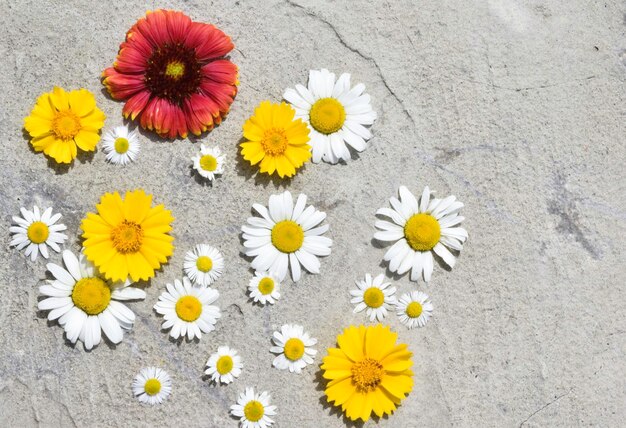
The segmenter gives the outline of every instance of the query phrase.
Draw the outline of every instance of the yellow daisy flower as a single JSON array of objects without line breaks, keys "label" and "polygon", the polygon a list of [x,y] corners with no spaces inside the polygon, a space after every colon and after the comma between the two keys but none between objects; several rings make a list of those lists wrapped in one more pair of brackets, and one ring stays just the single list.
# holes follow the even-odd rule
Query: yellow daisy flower
[{"label": "yellow daisy flower", "polygon": [[97,144],[100,139],[99,130],[104,126],[105,115],[96,105],[95,96],[85,88],[68,92],[59,87],[54,87],[52,92],[42,94],[38,99],[31,113],[24,121],[25,128],[32,138],[30,142],[35,151],[42,151],[59,163],[70,163],[77,155],[77,147],[84,151],[94,151]]},{"label": "yellow daisy flower", "polygon": [[412,373],[410,369],[413,363],[411,359],[412,353],[408,351],[406,344],[396,344],[397,334],[379,324],[374,326],[351,326],[345,329],[343,333],[337,337],[339,348],[329,348],[327,356],[323,358],[322,370],[324,378],[329,380],[325,391],[328,401],[342,408],[348,418],[354,421],[361,419],[366,422],[373,411],[379,417],[392,413],[413,387]]},{"label": "yellow daisy flower", "polygon": [[260,163],[260,172],[272,175],[275,171],[281,177],[292,177],[301,166],[311,158],[311,147],[309,143],[309,130],[306,124],[300,119],[294,119],[295,110],[286,103],[274,104],[264,100],[255,110],[255,114],[248,119],[243,126],[243,134],[246,140],[241,144],[243,157],[253,165]]},{"label": "yellow daisy flower", "polygon": [[130,276],[133,282],[150,279],[173,252],[173,237],[167,233],[172,230],[171,223],[174,219],[169,211],[162,205],[152,207],[152,195],[147,195],[142,189],[126,192],[123,200],[118,192],[105,194],[96,206],[98,214],[88,213],[81,223],[84,240],[84,253],[88,260],[94,263],[105,277],[113,281],[124,281]]}]

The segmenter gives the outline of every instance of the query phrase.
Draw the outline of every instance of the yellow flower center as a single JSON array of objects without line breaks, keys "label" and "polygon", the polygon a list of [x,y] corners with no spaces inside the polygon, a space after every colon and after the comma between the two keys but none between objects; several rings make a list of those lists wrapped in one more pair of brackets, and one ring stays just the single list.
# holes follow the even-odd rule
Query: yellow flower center
[{"label": "yellow flower center", "polygon": [[304,343],[300,339],[296,338],[291,338],[284,344],[284,353],[286,358],[292,361],[297,361],[303,356],[305,349]]},{"label": "yellow flower center", "polygon": [[274,280],[269,277],[265,277],[260,280],[260,281],[258,285],[258,290],[264,295],[268,295],[272,293],[274,289],[275,285]]},{"label": "yellow flower center", "polygon": [[182,62],[176,61],[172,61],[167,64],[165,72],[165,75],[173,80],[178,80],[184,75],[185,71],[185,66]]},{"label": "yellow flower center", "polygon": [[119,154],[123,154],[127,152],[129,148],[129,143],[128,139],[121,137],[119,137],[115,139],[114,145],[115,151]]},{"label": "yellow flower center", "polygon": [[272,244],[280,251],[284,253],[291,253],[297,251],[302,246],[304,239],[304,232],[301,226],[295,222],[290,220],[285,220],[280,222],[279,222],[272,228],[271,237]]},{"label": "yellow flower center", "polygon": [[421,303],[417,302],[418,301],[413,301],[407,306],[406,311],[407,316],[411,318],[415,318],[419,317],[422,313],[423,309]]},{"label": "yellow flower center", "polygon": [[87,278],[83,278],[76,283],[73,289],[71,297],[74,305],[89,315],[97,315],[104,311],[108,306],[111,299],[111,291],[106,282],[99,278],[95,277],[89,277]]},{"label": "yellow flower center", "polygon": [[379,288],[375,287],[369,287],[364,293],[364,301],[368,307],[377,308],[383,305],[384,301],[384,293]]},{"label": "yellow flower center", "polygon": [[215,171],[217,168],[217,160],[214,156],[210,155],[203,155],[200,159],[200,166],[203,170],[211,172]]},{"label": "yellow flower center", "polygon": [[198,298],[190,295],[186,295],[178,299],[175,308],[176,313],[180,319],[188,322],[192,322],[198,319],[202,312],[202,305]]},{"label": "yellow flower center", "polygon": [[441,229],[437,220],[431,214],[419,213],[421,214],[416,214],[409,218],[404,227],[405,238],[413,250],[418,251],[425,251],[432,250],[439,241],[441,234]]},{"label": "yellow flower center", "polygon": [[288,146],[288,140],[284,129],[276,128],[272,128],[265,131],[261,144],[265,152],[272,155],[282,155],[286,150]]},{"label": "yellow flower center", "polygon": [[225,355],[219,358],[216,364],[216,366],[217,372],[221,375],[229,374],[233,367],[233,360],[231,356]]},{"label": "yellow flower center", "polygon": [[204,273],[208,272],[212,269],[213,265],[212,259],[207,256],[201,256],[197,258],[196,262],[196,266],[198,270]]},{"label": "yellow flower center", "polygon": [[376,389],[381,382],[384,374],[384,369],[381,363],[371,358],[367,358],[354,364],[351,369],[353,382],[356,385],[357,391],[367,393]]},{"label": "yellow flower center", "polygon": [[161,389],[161,383],[158,379],[154,378],[149,378],[146,382],[144,386],[144,389],[147,395],[153,396],[159,393]]},{"label": "yellow flower center", "polygon": [[48,226],[44,223],[40,221],[37,221],[30,224],[27,230],[27,236],[29,240],[33,243],[38,244],[44,243],[48,239],[49,235],[49,230]]},{"label": "yellow flower center", "polygon": [[342,104],[334,98],[322,98],[314,103],[310,111],[310,122],[314,129],[323,134],[331,134],[336,132],[341,129],[345,121],[346,113]]},{"label": "yellow flower center", "polygon": [[127,220],[123,220],[123,222],[113,229],[111,233],[111,238],[113,245],[117,251],[124,254],[131,253],[135,253],[139,251],[141,247],[144,233],[140,224]]},{"label": "yellow flower center", "polygon": [[72,139],[81,129],[80,120],[78,116],[70,110],[64,110],[56,113],[52,121],[52,130],[57,138],[64,140]]},{"label": "yellow flower center", "polygon": [[264,413],[264,408],[261,402],[254,400],[250,400],[244,407],[244,415],[247,420],[253,422],[257,422],[263,417]]}]

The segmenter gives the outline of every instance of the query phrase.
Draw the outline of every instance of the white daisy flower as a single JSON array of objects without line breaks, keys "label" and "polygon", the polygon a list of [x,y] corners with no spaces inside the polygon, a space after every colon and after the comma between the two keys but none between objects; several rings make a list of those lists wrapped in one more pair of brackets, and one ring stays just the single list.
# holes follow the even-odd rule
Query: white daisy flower
[{"label": "white daisy flower", "polygon": [[218,381],[225,384],[233,382],[241,373],[243,366],[241,356],[237,355],[237,351],[227,346],[220,346],[217,352],[211,355],[207,362],[207,369],[205,373],[210,376],[213,381],[217,383]]},{"label": "white daisy flower", "polygon": [[372,125],[377,117],[370,104],[370,96],[364,92],[366,87],[361,82],[351,89],[350,74],[344,73],[335,81],[335,74],[323,69],[321,70],[311,70],[309,74],[308,89],[302,85],[296,85],[295,89],[288,88],[283,96],[296,110],[295,119],[300,118],[309,125],[312,150],[312,161],[317,164],[321,160],[334,164],[340,160],[349,161],[351,157],[347,144],[360,153],[367,147],[366,141],[372,137],[370,130],[364,126]]},{"label": "white daisy flower", "polygon": [[166,291],[159,296],[159,300],[154,307],[155,311],[165,317],[161,328],[165,330],[171,329],[170,336],[175,339],[186,335],[189,341],[195,338],[201,339],[201,333],[207,333],[215,329],[214,325],[221,316],[220,308],[211,304],[215,302],[219,296],[218,291],[209,287],[193,287],[189,279],[185,276],[182,282],[177,279],[173,283],[166,284]]},{"label": "white daisy flower", "polygon": [[61,217],[60,213],[52,215],[52,207],[48,208],[41,215],[38,207],[34,206],[32,212],[22,207],[20,210],[23,217],[13,216],[12,219],[17,226],[11,226],[9,230],[13,236],[9,246],[14,246],[19,250],[26,248],[24,254],[31,257],[31,261],[35,261],[40,252],[45,259],[49,258],[48,246],[58,253],[61,250],[58,244],[62,244],[68,237],[64,234],[59,232],[67,229],[65,225],[61,224],[55,224]]},{"label": "white daisy flower", "polygon": [[160,404],[168,398],[172,390],[172,382],[170,376],[163,369],[155,367],[148,367],[142,369],[134,379],[132,385],[132,391],[135,397],[142,403],[146,403],[152,405]]},{"label": "white daisy flower", "polygon": [[311,337],[304,330],[302,326],[296,324],[292,325],[287,324],[282,326],[280,332],[274,331],[272,340],[276,346],[270,347],[270,352],[279,354],[273,361],[274,367],[283,370],[289,369],[290,372],[300,373],[303,368],[308,364],[312,364],[317,351],[311,347],[317,343],[317,339]]},{"label": "white daisy flower", "polygon": [[102,137],[102,143],[103,149],[106,155],[106,160],[114,164],[126,165],[127,164],[135,161],[140,149],[139,139],[136,131],[129,131],[128,127],[124,125],[117,127],[110,131]]},{"label": "white daisy flower", "polygon": [[425,187],[419,203],[412,193],[402,185],[399,189],[400,201],[393,196],[390,200],[392,208],[380,208],[376,214],[390,218],[393,222],[377,220],[375,226],[381,230],[375,233],[374,238],[380,241],[397,242],[385,253],[384,260],[389,262],[389,271],[403,274],[411,270],[410,280],[417,281],[422,273],[425,281],[430,281],[433,269],[433,250],[451,269],[455,264],[456,259],[448,248],[458,251],[462,249],[468,234],[466,230],[457,226],[465,219],[458,213],[464,205],[453,196],[449,196],[443,199],[432,198],[429,188]]},{"label": "white daisy flower", "polygon": [[208,286],[218,279],[222,275],[224,267],[224,259],[221,253],[215,248],[209,245],[203,244],[199,244],[191,251],[187,252],[184,262],[184,272],[195,285]]},{"label": "white daisy flower", "polygon": [[230,409],[232,415],[240,418],[240,426],[243,428],[265,428],[272,425],[274,422],[269,416],[276,415],[276,406],[270,404],[271,397],[269,393],[265,391],[259,394],[255,394],[254,389],[247,387],[244,393],[240,393],[236,404],[232,405]]},{"label": "white daisy flower", "polygon": [[255,276],[250,281],[248,288],[250,293],[250,297],[256,302],[258,302],[264,305],[268,303],[273,304],[280,298],[280,280],[272,273],[255,272]]},{"label": "white daisy flower", "polygon": [[120,301],[145,299],[146,294],[143,290],[133,287],[129,287],[130,282],[111,284],[99,275],[94,265],[85,258],[82,253],[78,259],[70,250],[65,250],[62,255],[65,268],[52,263],[47,264],[47,269],[53,275],[55,279],[40,287],[40,293],[48,297],[38,303],[39,310],[48,311],[48,320],[57,320],[64,329],[68,340],[73,343],[80,339],[88,351],[101,342],[101,330],[113,344],[121,343],[123,337],[123,330],[130,330],[134,324],[135,316],[133,312]]},{"label": "white daisy flower", "polygon": [[201,145],[200,153],[192,158],[193,164],[193,168],[203,177],[211,181],[214,179],[216,174],[222,174],[225,160],[225,156],[223,155],[218,147],[210,148]]},{"label": "white daisy flower", "polygon": [[419,291],[412,291],[400,297],[396,306],[397,314],[400,319],[400,321],[410,329],[417,327],[423,327],[432,316],[433,306],[429,299],[428,295]]},{"label": "white daisy flower", "polygon": [[269,209],[259,203],[252,206],[262,217],[248,217],[248,225],[242,226],[244,245],[247,249],[245,253],[248,257],[254,257],[251,266],[258,271],[271,271],[282,281],[286,276],[290,266],[293,280],[298,281],[301,276],[301,265],[308,271],[315,274],[319,273],[320,263],[317,256],[328,256],[331,252],[332,239],[322,236],[329,228],[328,224],[318,226],[326,217],[326,213],[318,211],[311,205],[305,208],[307,198],[305,194],[300,194],[294,206],[291,193],[286,190],[283,194],[269,196]]},{"label": "white daisy flower", "polygon": [[351,303],[356,304],[354,313],[360,312],[367,308],[366,314],[370,317],[370,321],[378,320],[382,322],[383,319],[396,303],[396,299],[394,295],[396,291],[396,287],[389,287],[390,283],[384,282],[384,274],[381,274],[374,278],[369,273],[365,275],[365,280],[356,281],[357,289],[349,291],[352,296]]}]

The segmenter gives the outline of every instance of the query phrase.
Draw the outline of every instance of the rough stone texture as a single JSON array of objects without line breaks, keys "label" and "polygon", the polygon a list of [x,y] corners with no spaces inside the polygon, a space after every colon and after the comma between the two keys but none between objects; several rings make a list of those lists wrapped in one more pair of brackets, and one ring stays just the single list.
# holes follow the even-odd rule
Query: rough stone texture
[{"label": "rough stone texture", "polygon": [[[624,124],[626,42],[623,2],[489,0],[484,2],[438,1],[344,2],[306,0],[145,2],[0,0],[0,130],[0,208],[2,237],[0,273],[0,423],[4,426],[236,426],[227,409],[246,384],[270,391],[279,408],[278,427],[341,427],[347,422],[325,405],[316,365],[297,376],[271,368],[270,333],[285,322],[301,322],[318,340],[322,354],[345,325],[366,322],[363,314],[352,314],[348,291],[365,272],[381,273],[384,250],[372,242],[374,214],[403,183],[419,194],[424,185],[462,199],[470,238],[454,271],[437,266],[430,285],[410,283],[407,277],[393,278],[402,293],[419,287],[431,295],[436,310],[434,318],[423,330],[407,331],[393,315],[387,320],[414,352],[415,389],[392,418],[377,421],[383,427],[443,426],[619,426],[626,416],[624,277],[624,243],[626,211]],[[165,142],[143,133],[140,160],[126,169],[107,164],[102,150],[77,160],[70,169],[53,168],[43,155],[31,152],[21,127],[37,96],[55,85],[93,90],[107,115],[106,130],[121,123],[122,104],[106,98],[98,77],[112,62],[125,32],[146,10],[155,7],[179,8],[196,20],[215,23],[233,37],[237,47],[231,57],[240,67],[240,93],[227,120],[216,131],[192,141]],[[33,263],[8,246],[10,218],[21,206],[52,205],[63,214],[71,237],[68,247],[78,251],[78,223],[104,192],[143,187],[175,213],[176,251],[168,266],[147,286],[147,300],[128,304],[139,317],[135,327],[117,347],[103,343],[90,353],[65,341],[62,330],[37,311],[38,287],[46,276],[43,258]],[[352,72],[354,81],[365,82],[379,116],[369,148],[346,165],[309,165],[290,182],[281,183],[254,176],[237,157],[242,123],[262,99],[280,100],[283,89],[306,80],[310,67]],[[322,275],[307,275],[296,285],[286,281],[282,299],[275,307],[261,308],[249,304],[244,291],[251,275],[249,261],[241,257],[240,226],[250,214],[250,206],[285,188],[308,194],[311,202],[328,213],[334,253],[322,261]],[[227,258],[227,271],[217,285],[224,314],[215,331],[196,344],[169,341],[151,307],[166,283],[181,276],[184,252],[201,241],[218,246]],[[162,365],[175,378],[172,400],[157,408],[141,407],[131,396],[130,383],[137,370],[146,365]],[[228,387],[213,387],[201,376],[209,353],[226,343],[241,350],[247,367],[238,381]],[[212,186],[199,183],[190,172],[190,159],[201,142],[221,147],[230,161],[226,174]]]}]

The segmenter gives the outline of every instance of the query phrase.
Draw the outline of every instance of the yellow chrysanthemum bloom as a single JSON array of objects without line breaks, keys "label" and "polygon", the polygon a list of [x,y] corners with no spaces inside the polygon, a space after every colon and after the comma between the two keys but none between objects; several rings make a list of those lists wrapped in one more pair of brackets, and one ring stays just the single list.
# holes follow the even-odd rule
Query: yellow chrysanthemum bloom
[{"label": "yellow chrysanthemum bloom", "polygon": [[52,92],[42,94],[38,99],[31,113],[24,121],[25,128],[32,138],[30,142],[35,151],[42,151],[59,163],[70,163],[77,155],[77,147],[84,151],[93,151],[100,139],[99,130],[103,127],[106,116],[96,105],[95,96],[85,88],[68,92],[59,87],[54,87]]},{"label": "yellow chrysanthemum bloom", "polygon": [[311,158],[311,147],[308,143],[310,139],[308,126],[300,119],[294,120],[295,110],[286,103],[274,104],[264,100],[255,110],[255,113],[243,124],[243,134],[247,141],[241,144],[243,157],[253,165],[260,163],[260,172],[271,175],[276,171],[280,177],[292,177],[301,166]]},{"label": "yellow chrysanthemum bloom", "polygon": [[173,237],[167,233],[172,230],[171,223],[174,219],[169,211],[162,205],[152,207],[152,195],[147,195],[142,189],[126,192],[123,200],[119,193],[106,193],[96,207],[98,214],[88,213],[81,223],[84,240],[84,253],[88,260],[94,263],[105,277],[113,281],[124,281],[129,277],[134,281],[151,279],[154,274],[173,252]]},{"label": "yellow chrysanthemum bloom", "polygon": [[392,332],[389,327],[378,326],[351,326],[345,329],[343,333],[337,337],[339,348],[329,348],[327,356],[323,358],[322,370],[324,378],[329,380],[325,391],[328,401],[342,408],[348,418],[354,421],[360,419],[367,421],[373,411],[379,417],[392,413],[413,387],[412,373],[410,369],[413,363],[411,359],[412,353],[408,351],[406,344],[396,344],[397,334]]}]

